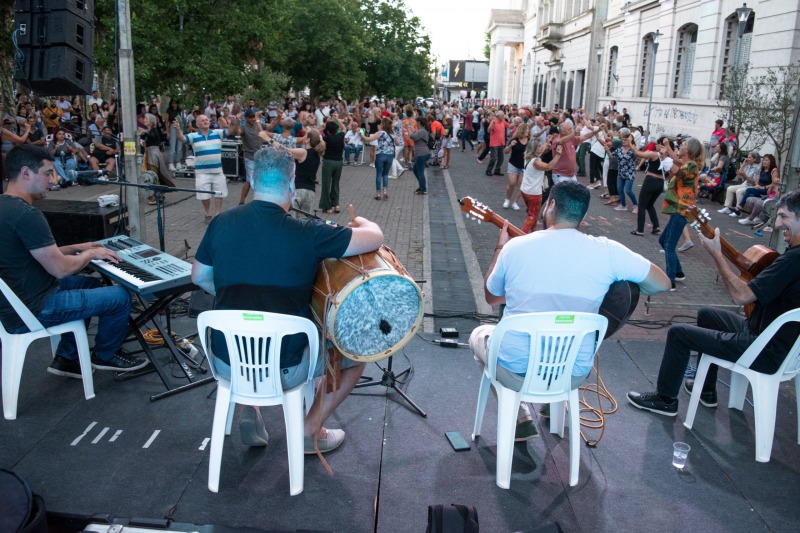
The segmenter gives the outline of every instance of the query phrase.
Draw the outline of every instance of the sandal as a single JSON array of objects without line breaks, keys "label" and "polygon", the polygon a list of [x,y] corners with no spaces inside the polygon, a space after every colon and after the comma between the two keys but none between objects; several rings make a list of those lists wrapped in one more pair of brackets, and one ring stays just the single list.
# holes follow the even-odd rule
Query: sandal
[{"label": "sandal", "polygon": [[638,236],[643,236],[644,234],[644,233],[637,230],[634,230],[630,232],[632,233],[630,234]]},{"label": "sandal", "polygon": [[658,228],[654,228],[651,232],[651,234],[656,235],[660,234],[661,233],[661,229],[657,227]]},{"label": "sandal", "polygon": [[600,198],[608,199],[609,198],[609,194],[608,193],[604,193],[600,195]]},{"label": "sandal", "polygon": [[381,199],[381,194],[379,193],[377,193],[374,198],[376,200],[380,201]]},{"label": "sandal", "polygon": [[341,211],[340,206],[335,206],[333,210],[335,214],[336,213],[340,213]]},{"label": "sandal", "polygon": [[389,196],[388,198],[388,191],[384,190],[383,195],[384,200],[388,200]]}]

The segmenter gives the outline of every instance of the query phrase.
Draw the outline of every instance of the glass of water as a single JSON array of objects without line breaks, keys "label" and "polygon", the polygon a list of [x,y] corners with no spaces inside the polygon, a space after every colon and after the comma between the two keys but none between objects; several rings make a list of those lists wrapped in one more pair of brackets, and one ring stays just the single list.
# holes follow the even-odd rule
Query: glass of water
[{"label": "glass of water", "polygon": [[677,442],[673,444],[673,458],[672,462],[673,466],[679,469],[683,469],[686,463],[687,457],[690,450],[691,449],[689,445],[683,442]]}]

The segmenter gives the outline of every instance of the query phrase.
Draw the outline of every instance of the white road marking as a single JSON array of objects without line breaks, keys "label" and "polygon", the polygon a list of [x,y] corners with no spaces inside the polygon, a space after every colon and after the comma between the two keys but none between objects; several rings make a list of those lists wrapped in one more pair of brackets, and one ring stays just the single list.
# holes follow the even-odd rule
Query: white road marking
[{"label": "white road marking", "polygon": [[116,441],[119,436],[124,431],[122,430],[117,430],[114,434],[109,440],[109,442],[112,442]]},{"label": "white road marking", "polygon": [[210,438],[205,438],[202,443],[198,450],[205,450],[210,440]]},{"label": "white road marking", "polygon": [[81,439],[89,433],[97,423],[98,422],[91,422],[81,435],[76,438],[76,439],[72,441],[71,446],[75,446],[79,443]]},{"label": "white road marking", "polygon": [[149,448],[149,447],[159,434],[161,430],[155,430],[151,436],[148,440],[143,446],[144,449]]},{"label": "white road marking", "polygon": [[97,444],[109,430],[110,429],[109,427],[105,427],[92,442],[92,444]]}]

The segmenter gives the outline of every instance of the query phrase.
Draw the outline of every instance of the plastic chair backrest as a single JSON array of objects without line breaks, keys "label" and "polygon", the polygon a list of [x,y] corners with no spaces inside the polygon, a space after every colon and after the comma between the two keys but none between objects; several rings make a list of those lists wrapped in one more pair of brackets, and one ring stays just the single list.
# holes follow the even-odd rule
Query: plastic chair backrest
[{"label": "plastic chair backrest", "polygon": [[[783,324],[791,322],[800,322],[800,308],[786,312],[777,318],[765,329],[742,355],[736,363],[748,369]],[[783,380],[788,379],[800,373],[800,336],[789,351],[781,366],[775,374],[783,376]]]},{"label": "plastic chair backrest", "polygon": [[502,338],[507,332],[512,331],[528,334],[530,339],[528,366],[523,384],[520,391],[523,395],[540,396],[560,396],[567,395],[571,389],[571,374],[585,335],[595,336],[594,354],[603,340],[609,321],[601,315],[581,312],[545,312],[543,313],[527,313],[503,318],[496,328],[490,339],[488,366],[491,378],[496,380],[496,362]]},{"label": "plastic chair backrest", "polygon": [[[207,328],[221,331],[225,337],[231,366],[231,394],[240,398],[264,399],[281,397],[283,393],[280,366],[280,350],[284,336],[304,332],[309,338],[309,353],[317,355],[319,348],[319,333],[312,321],[302,317],[264,312],[241,310],[217,310],[202,312],[198,317],[198,333],[215,379],[220,380],[215,367],[215,358],[207,342]],[[315,362],[316,357],[312,357],[310,361]]]},{"label": "plastic chair backrest", "polygon": [[[11,305],[30,332],[40,331],[46,329],[39,321],[1,277],[0,279],[0,290]],[[0,325],[4,330],[5,326]]]}]

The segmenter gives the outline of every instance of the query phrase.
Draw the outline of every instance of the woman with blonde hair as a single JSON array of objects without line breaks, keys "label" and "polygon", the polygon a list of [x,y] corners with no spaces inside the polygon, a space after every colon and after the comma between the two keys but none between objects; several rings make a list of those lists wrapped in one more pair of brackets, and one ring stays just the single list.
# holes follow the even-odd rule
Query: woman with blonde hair
[{"label": "woman with blonde hair", "polygon": [[675,248],[687,223],[685,216],[687,209],[694,204],[698,188],[698,179],[705,160],[704,148],[701,142],[695,138],[688,138],[682,144],[677,154],[671,147],[668,139],[664,139],[662,143],[668,156],[672,159],[674,163],[669,172],[669,183],[661,213],[671,216],[659,239],[659,243],[664,250],[666,258],[666,272],[671,282],[671,292],[676,290],[675,281],[684,281],[685,277]]},{"label": "woman with blonde hair", "polygon": [[525,153],[527,144],[529,143],[528,128],[523,125],[518,127],[514,131],[513,136],[504,150],[506,154],[510,153],[507,170],[507,186],[505,198],[503,204],[503,208],[507,209],[510,205],[515,211],[520,209],[517,201],[520,193],[520,189],[525,166]]},{"label": "woman with blonde hair", "polygon": [[[371,136],[379,132],[379,127],[381,124],[381,110],[379,106],[375,105],[369,109],[369,117],[367,123],[368,134]],[[370,167],[376,167],[376,161],[377,141],[370,142]]]},{"label": "woman with blonde hair", "polygon": [[537,137],[528,142],[525,148],[525,164],[522,182],[520,188],[520,193],[527,207],[528,215],[522,227],[522,231],[527,234],[536,230],[539,213],[541,208],[543,191],[546,183],[545,172],[551,171],[560,160],[563,148],[560,146],[556,146],[552,160],[546,163],[541,160],[541,155],[551,150],[550,142],[543,143]]},{"label": "woman with blonde hair", "polygon": [[321,159],[325,152],[327,146],[316,129],[312,129],[307,131],[305,136],[298,138],[298,142],[302,144],[299,148],[305,149],[306,153],[306,157],[303,161],[296,164],[295,171],[295,192],[292,202],[292,206],[297,209],[307,212],[311,212],[315,195],[315,185],[317,172],[319,168]]}]

